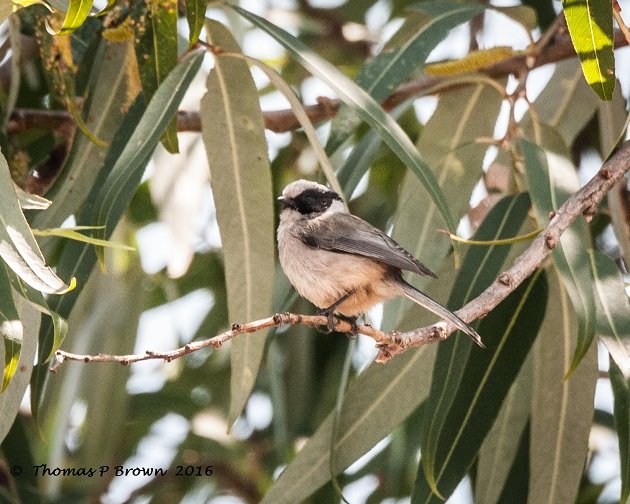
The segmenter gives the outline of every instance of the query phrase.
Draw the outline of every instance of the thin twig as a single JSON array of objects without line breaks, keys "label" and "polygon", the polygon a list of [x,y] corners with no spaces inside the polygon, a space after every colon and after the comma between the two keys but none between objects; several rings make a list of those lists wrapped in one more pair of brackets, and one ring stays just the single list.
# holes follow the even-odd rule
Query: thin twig
[{"label": "thin twig", "polygon": [[[161,352],[148,350],[142,354],[115,355],[109,354],[97,354],[93,355],[77,354],[61,350],[57,351],[50,371],[55,373],[65,360],[80,361],[87,363],[98,362],[117,362],[125,365],[148,360],[161,360],[168,362],[208,347],[218,349],[226,342],[241,334],[258,332],[271,327],[278,327],[284,325],[304,325],[314,327],[322,327],[328,325],[328,317],[321,315],[305,315],[289,313],[280,313],[267,318],[243,324],[233,324],[231,329],[208,339],[192,342],[171,351]],[[396,333],[384,333],[368,325],[359,325],[355,327],[358,333],[371,337],[377,342],[390,340],[395,337]],[[351,322],[335,318],[335,331],[350,333],[354,330]]]}]

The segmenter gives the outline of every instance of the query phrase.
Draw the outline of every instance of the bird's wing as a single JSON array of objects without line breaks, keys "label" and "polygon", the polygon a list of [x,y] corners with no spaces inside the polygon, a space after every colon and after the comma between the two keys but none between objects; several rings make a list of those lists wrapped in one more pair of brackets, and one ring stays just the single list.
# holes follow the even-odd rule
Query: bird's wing
[{"label": "bird's wing", "polygon": [[347,213],[334,213],[314,219],[306,226],[300,234],[301,241],[311,247],[342,253],[348,253],[366,257],[394,267],[424,275],[436,277],[434,273],[383,232],[360,218]]}]

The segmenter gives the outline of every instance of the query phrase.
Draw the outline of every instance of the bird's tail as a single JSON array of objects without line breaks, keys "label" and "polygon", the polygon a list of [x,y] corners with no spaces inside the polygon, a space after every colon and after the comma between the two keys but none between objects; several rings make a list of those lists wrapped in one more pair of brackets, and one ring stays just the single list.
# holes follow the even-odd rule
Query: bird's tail
[{"label": "bird's tail", "polygon": [[459,329],[469,335],[476,344],[483,348],[485,348],[480,336],[471,326],[462,320],[456,315],[446,308],[405,281],[401,279],[401,286],[406,297],[437,315],[443,319],[452,323]]}]

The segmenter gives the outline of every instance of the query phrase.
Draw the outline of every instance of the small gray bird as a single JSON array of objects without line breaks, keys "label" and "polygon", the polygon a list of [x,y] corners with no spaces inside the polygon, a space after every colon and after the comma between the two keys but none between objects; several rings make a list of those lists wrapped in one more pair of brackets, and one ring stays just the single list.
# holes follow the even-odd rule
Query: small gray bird
[{"label": "small gray bird", "polygon": [[409,284],[403,279],[402,270],[435,277],[434,273],[383,232],[365,221],[347,212],[342,200],[337,193],[320,184],[304,180],[299,180],[287,185],[279,199],[282,209],[277,233],[280,263],[286,275],[299,294],[310,301],[328,315],[331,329],[334,312],[354,319],[379,302],[401,295],[424,307],[469,335],[478,345],[483,346],[480,336],[472,327],[446,308]]}]

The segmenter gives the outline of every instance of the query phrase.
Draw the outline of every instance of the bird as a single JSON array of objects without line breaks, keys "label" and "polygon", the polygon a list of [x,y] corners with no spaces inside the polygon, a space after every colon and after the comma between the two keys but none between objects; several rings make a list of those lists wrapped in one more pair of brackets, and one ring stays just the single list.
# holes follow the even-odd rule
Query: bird
[{"label": "bird", "polygon": [[356,328],[356,318],[381,302],[399,296],[403,296],[434,313],[471,337],[476,344],[483,347],[481,337],[471,326],[445,307],[408,283],[403,277],[403,271],[438,278],[433,272],[384,232],[359,217],[349,213],[341,197],[336,192],[321,184],[306,180],[298,180],[288,184],[278,199],[281,206],[277,235],[279,258],[282,269],[298,293],[312,303],[328,316],[328,330],[334,329],[334,314],[350,319]]}]

